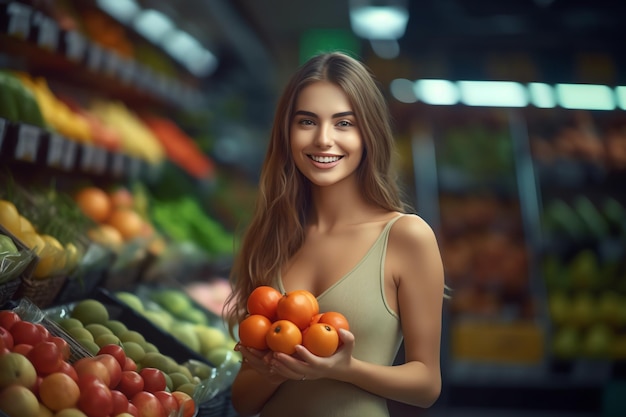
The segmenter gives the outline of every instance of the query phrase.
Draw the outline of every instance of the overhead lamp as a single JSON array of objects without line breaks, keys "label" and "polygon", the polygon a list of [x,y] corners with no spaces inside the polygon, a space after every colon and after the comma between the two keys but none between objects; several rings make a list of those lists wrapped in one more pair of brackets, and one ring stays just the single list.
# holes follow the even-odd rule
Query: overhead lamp
[{"label": "overhead lamp", "polygon": [[618,104],[621,109],[626,110],[626,86],[617,86],[615,90]]},{"label": "overhead lamp", "polygon": [[134,20],[133,23],[135,30],[147,39],[156,44],[163,38],[163,36],[174,28],[174,24],[168,16],[156,10],[150,9],[143,10]]},{"label": "overhead lamp", "polygon": [[552,108],[556,107],[556,100],[554,95],[554,91],[553,87],[547,84],[543,83],[534,82],[528,84],[528,90],[530,97],[530,99],[534,106],[541,108]]},{"label": "overhead lamp", "polygon": [[507,81],[459,81],[458,84],[461,94],[461,101],[465,104],[471,106],[510,107],[524,107],[528,105],[528,98],[526,90],[523,85],[517,82]]},{"label": "overhead lamp", "polygon": [[140,10],[139,6],[135,0],[118,0],[114,1],[108,0],[97,0],[98,7],[117,20],[127,24],[131,22]]},{"label": "overhead lamp", "polygon": [[457,87],[454,82],[448,80],[438,79],[422,79],[416,81],[414,84],[413,89],[418,99],[428,104],[435,105],[453,105],[458,103],[460,95]]},{"label": "overhead lamp", "polygon": [[398,40],[404,35],[408,21],[408,11],[403,1],[374,2],[362,0],[352,0],[350,3],[350,20],[352,29],[356,35],[362,38],[372,40]]},{"label": "overhead lamp", "polygon": [[182,64],[194,74],[200,76],[210,75],[216,68],[218,63],[217,58],[209,51],[203,47],[195,38],[185,31],[179,30],[175,30],[168,33],[168,35],[163,39],[162,44],[163,48],[176,60]]},{"label": "overhead lamp", "polygon": [[559,102],[563,108],[570,109],[605,110],[614,110],[616,105],[613,92],[608,86],[604,85],[578,84],[556,84],[556,90]]},{"label": "overhead lamp", "polygon": [[390,84],[390,91],[393,97],[399,101],[405,103],[413,103],[417,101],[417,98],[413,89],[414,82],[410,80],[406,79],[399,78],[393,80]]}]

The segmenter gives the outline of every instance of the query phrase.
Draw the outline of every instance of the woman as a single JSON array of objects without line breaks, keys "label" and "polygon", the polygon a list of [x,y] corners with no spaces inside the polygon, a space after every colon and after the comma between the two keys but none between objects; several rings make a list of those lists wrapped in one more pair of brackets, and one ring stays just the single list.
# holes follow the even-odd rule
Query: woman
[{"label": "woman", "polygon": [[[271,138],[261,174],[256,210],[243,240],[232,270],[233,292],[226,306],[231,330],[246,316],[246,298],[259,285],[270,285],[284,292],[305,288],[317,297],[321,311],[338,311],[347,316],[351,331],[340,330],[341,348],[331,357],[321,359],[299,345],[294,356],[237,346],[244,360],[232,387],[232,403],[240,415],[320,417],[339,416],[371,417],[388,416],[387,399],[422,407],[432,406],[441,390],[440,359],[441,314],[444,289],[443,269],[435,234],[418,215],[406,214],[392,173],[393,138],[385,100],[369,71],[359,61],[340,53],[329,53],[313,57],[294,74],[278,103]],[[403,339],[406,363],[391,366]]]}]

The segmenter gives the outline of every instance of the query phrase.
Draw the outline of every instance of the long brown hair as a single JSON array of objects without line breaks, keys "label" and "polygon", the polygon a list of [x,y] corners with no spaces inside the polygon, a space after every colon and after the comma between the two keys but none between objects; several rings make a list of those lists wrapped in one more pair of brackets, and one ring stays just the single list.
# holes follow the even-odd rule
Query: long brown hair
[{"label": "long brown hair", "polygon": [[298,170],[291,156],[289,132],[297,96],[303,88],[317,81],[328,81],[340,87],[348,97],[364,142],[364,154],[357,172],[361,190],[366,200],[390,211],[403,211],[405,206],[400,196],[392,166],[394,140],[386,101],[370,71],[359,61],[342,53],[334,52],[314,56],[297,70],[287,85],[277,105],[269,144],[262,168],[255,210],[235,258],[230,277],[234,289],[224,306],[231,332],[246,315],[246,299],[253,289],[261,285],[273,285],[281,268],[301,246],[304,240],[304,230],[311,203],[310,183]]}]

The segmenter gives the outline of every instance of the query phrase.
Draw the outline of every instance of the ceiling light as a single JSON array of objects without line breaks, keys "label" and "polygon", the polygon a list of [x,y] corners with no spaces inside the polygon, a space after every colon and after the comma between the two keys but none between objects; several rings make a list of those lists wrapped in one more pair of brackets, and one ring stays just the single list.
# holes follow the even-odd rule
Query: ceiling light
[{"label": "ceiling light", "polygon": [[165,34],[173,29],[174,25],[170,18],[164,14],[155,10],[149,9],[141,12],[136,18],[133,23],[134,27],[137,31],[139,33],[147,39],[156,44],[158,44]]},{"label": "ceiling light", "polygon": [[554,108],[556,104],[553,87],[547,84],[543,83],[529,83],[528,88],[531,102],[535,106],[539,108]]},{"label": "ceiling light", "polygon": [[453,105],[458,103],[459,99],[459,92],[457,86],[452,81],[437,79],[423,79],[415,82],[413,88],[418,99],[428,104],[435,105]]},{"label": "ceiling light", "polygon": [[626,110],[626,86],[618,86],[615,90],[618,104],[621,109]]},{"label": "ceiling light", "polygon": [[417,101],[417,98],[413,89],[413,82],[407,79],[394,79],[390,84],[390,91],[393,97],[399,101],[405,103],[413,103]]},{"label": "ceiling light", "polygon": [[366,39],[391,40],[396,40],[404,36],[408,19],[408,12],[405,7],[397,6],[356,6],[350,8],[350,20],[352,29],[358,36]]},{"label": "ceiling light", "polygon": [[526,89],[520,83],[509,81],[459,81],[458,84],[461,94],[461,100],[464,104],[472,106],[507,107],[524,107],[528,105],[528,99]]},{"label": "ceiling light", "polygon": [[114,1],[108,0],[97,0],[98,7],[117,20],[124,23],[130,23],[137,13],[139,12],[140,8],[135,0],[118,0]]},{"label": "ceiling light", "polygon": [[612,91],[608,86],[604,85],[576,84],[557,84],[556,90],[560,106],[569,109],[604,110],[613,110],[615,107],[615,99]]}]

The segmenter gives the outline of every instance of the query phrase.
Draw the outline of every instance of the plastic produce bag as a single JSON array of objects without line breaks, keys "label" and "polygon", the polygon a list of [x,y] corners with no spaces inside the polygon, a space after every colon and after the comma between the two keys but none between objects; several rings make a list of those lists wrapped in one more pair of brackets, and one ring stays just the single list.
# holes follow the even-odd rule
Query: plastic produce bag
[{"label": "plastic produce bag", "polygon": [[17,278],[29,265],[35,256],[34,253],[26,249],[20,250],[15,245],[10,237],[0,233],[0,284]]}]

